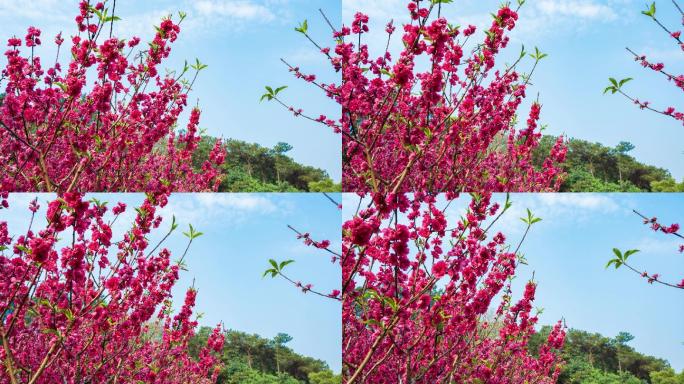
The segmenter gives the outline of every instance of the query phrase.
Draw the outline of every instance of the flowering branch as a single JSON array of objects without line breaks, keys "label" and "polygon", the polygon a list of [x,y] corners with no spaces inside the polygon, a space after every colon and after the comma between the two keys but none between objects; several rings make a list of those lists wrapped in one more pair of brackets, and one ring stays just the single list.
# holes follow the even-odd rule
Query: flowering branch
[{"label": "flowering branch", "polygon": [[[610,84],[605,88],[604,93],[611,92],[612,94],[619,93],[642,109],[646,109],[659,114],[671,117],[684,123],[684,113],[671,106],[663,109],[651,107],[650,102],[640,100],[623,91],[622,86],[633,79],[628,78],[618,81],[613,78],[609,78]],[[640,55],[629,48],[626,49],[642,67],[650,69],[665,76],[668,81],[674,83],[676,87],[684,91],[684,75],[675,75],[665,70],[665,64],[650,62],[645,55]],[[672,31],[659,20],[656,16],[656,3],[652,2],[645,10],[640,13],[650,18],[664,31],[673,39],[678,46],[684,50],[684,43],[681,39],[681,31]],[[684,16],[682,10],[676,1],[674,0],[672,2],[681,15]],[[684,26],[684,18],[682,22]]]},{"label": "flowering branch", "polygon": [[[153,191],[157,193],[172,191],[200,191],[217,189],[219,181],[219,169],[225,154],[218,142],[199,172],[194,172],[191,161],[200,140],[199,122],[200,110],[193,107],[186,130],[176,132],[178,119],[187,106],[188,96],[200,71],[207,67],[198,60],[192,66],[186,63],[179,75],[174,71],[161,75],[157,70],[170,53],[172,44],[177,39],[185,14],[180,12],[177,22],[170,16],[162,20],[148,49],[138,49],[141,39],[136,36],[127,41],[113,36],[116,3],[112,2],[112,14],[102,1],[93,6],[89,1],[82,0],[75,21],[79,32],[71,37],[71,61],[63,68],[59,59],[60,49],[65,41],[61,33],[56,36],[57,57],[51,67],[44,68],[41,58],[35,55],[35,49],[42,44],[40,30],[31,26],[23,40],[16,37],[8,39],[7,62],[0,79],[4,92],[0,105],[0,191]],[[100,37],[108,24],[110,37],[101,42]],[[22,44],[31,49],[29,55],[22,57]],[[195,73],[190,81],[184,78],[192,69]]]},{"label": "flowering branch", "polygon": [[[541,105],[534,103],[526,127],[519,132],[515,130],[517,110],[524,97],[531,76],[540,60],[547,56],[537,49],[531,54],[534,64],[528,76],[518,73],[516,67],[529,54],[523,49],[519,58],[512,66],[499,70],[495,69],[495,57],[509,42],[506,32],[513,29],[518,18],[517,11],[525,1],[519,1],[515,10],[504,4],[485,33],[484,41],[465,55],[466,45],[477,29],[473,26],[462,28],[451,25],[441,14],[443,1],[407,0],[411,21],[403,26],[403,49],[395,60],[389,49],[395,27],[392,21],[386,25],[387,43],[383,54],[374,59],[361,38],[369,32],[369,17],[357,12],[350,27],[343,26],[339,31],[331,26],[336,44],[334,50],[324,48],[309,35],[306,20],[295,29],[324,54],[334,70],[343,76],[340,85],[317,83],[315,75],[304,75],[298,68],[285,62],[295,77],[313,84],[342,107],[342,115],[337,123],[323,116],[317,120],[343,134],[343,182],[345,190],[390,193],[420,190],[438,191],[536,191],[557,190],[564,174],[558,165],[564,160],[565,148],[561,137],[539,170],[532,166],[531,151],[536,147],[541,136],[537,127]],[[302,116],[302,110],[288,105],[274,93],[263,95],[267,100],[274,100],[298,116]],[[424,57],[429,63],[424,72],[417,71],[417,63]]]},{"label": "flowering branch", "polygon": [[[46,227],[37,231],[32,230],[33,217],[39,209],[36,199],[29,205],[33,216],[25,233],[19,236],[10,236],[6,221],[0,221],[0,295],[0,357],[5,368],[0,374],[0,382],[17,383],[93,382],[182,383],[214,383],[220,369],[219,356],[223,343],[220,323],[216,328],[196,360],[189,356],[187,347],[197,325],[197,318],[192,318],[197,291],[191,287],[179,312],[173,317],[171,290],[177,281],[185,253],[177,263],[172,263],[170,250],[162,247],[167,235],[149,252],[148,236],[161,224],[162,218],[155,213],[166,204],[167,195],[150,195],[136,211],[135,219],[120,241],[113,241],[112,225],[127,208],[123,203],[111,208],[112,218],[107,218],[108,206],[96,200],[85,201],[80,193],[64,193],[47,205]],[[201,234],[192,228],[187,233],[190,243]],[[169,234],[178,228],[174,219]]]},{"label": "flowering branch", "polygon": [[[665,286],[680,289],[684,289],[684,279],[678,284],[667,282],[661,279],[659,273],[649,274],[648,272],[640,270],[627,263],[629,257],[634,254],[641,251],[634,249],[623,252],[616,248],[612,249],[616,257],[607,263],[606,268],[610,267],[612,264],[616,270],[617,269],[624,265],[627,268],[638,275],[646,279],[651,284],[655,282]],[[665,226],[659,223],[657,217],[648,218],[636,210],[632,211],[643,219],[644,224],[650,225],[652,230],[684,239],[684,235],[678,233],[680,227],[679,224],[672,224],[668,226]],[[679,246],[679,253],[684,252],[684,244]]]},{"label": "flowering branch", "polygon": [[[561,323],[557,324],[547,343],[541,347],[539,360],[529,356],[525,347],[538,316],[530,313],[537,284],[530,281],[521,300],[513,304],[511,284],[517,265],[525,260],[517,252],[531,226],[541,220],[528,211],[525,235],[514,252],[510,252],[503,234],[498,233],[490,238],[488,232],[494,223],[511,206],[508,198],[503,208],[490,202],[490,194],[475,194],[464,216],[450,229],[444,210],[459,197],[455,194],[442,195],[446,203],[439,209],[436,195],[417,193],[413,195],[371,195],[368,207],[360,210],[343,224],[343,376],[346,383],[372,382],[377,383],[419,382],[469,383],[488,382],[515,383],[522,382],[553,383],[560,372],[561,361],[558,352],[563,343],[564,333]],[[502,298],[492,320],[485,316],[496,296]]]},{"label": "flowering branch", "polygon": [[[268,259],[271,267],[263,272],[262,278],[268,275],[272,278],[280,276],[293,285],[304,293],[310,292],[319,296],[341,301],[340,293],[340,289],[333,289],[330,293],[326,294],[322,292],[313,289],[313,285],[296,281],[283,273],[284,268],[290,264],[294,263],[294,260],[286,260],[279,262],[273,259]],[[296,234],[297,239],[301,240],[307,246],[313,247],[324,251],[332,255],[330,263],[339,265],[339,260],[343,257],[340,253],[330,248],[331,242],[328,240],[317,241],[312,239],[309,233],[301,232],[292,226],[287,224],[287,227]],[[328,194],[324,193],[325,198],[332,203],[337,209],[342,210],[342,205],[336,201]]]}]

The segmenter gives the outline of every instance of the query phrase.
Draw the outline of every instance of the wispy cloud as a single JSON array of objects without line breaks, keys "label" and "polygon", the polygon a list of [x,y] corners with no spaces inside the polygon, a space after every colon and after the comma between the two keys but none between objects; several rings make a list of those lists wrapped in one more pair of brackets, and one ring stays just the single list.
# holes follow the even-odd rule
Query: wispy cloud
[{"label": "wispy cloud", "polygon": [[270,213],[278,209],[276,206],[270,199],[259,195],[249,194],[196,194],[196,199],[203,208],[210,209],[226,209],[246,211],[257,211],[263,213]]},{"label": "wispy cloud", "polygon": [[387,22],[391,18],[396,18],[406,17],[407,13],[405,8],[406,2],[405,0],[390,0],[378,1],[356,0],[344,0],[342,3],[342,16],[345,23],[348,24],[351,20],[356,12],[362,12],[367,15],[372,19],[379,19],[382,21]]},{"label": "wispy cloud", "polygon": [[[275,22],[289,22],[288,0],[187,0],[171,2],[163,0],[136,2],[117,2],[117,14],[122,19],[114,25],[117,36],[124,38],[138,36],[144,39],[149,38],[154,32],[153,26],[158,24],[163,17],[184,11],[188,14],[183,26],[184,32],[197,36],[212,33],[241,30],[251,24],[264,25]],[[43,31],[45,36],[52,36],[62,30],[68,35],[74,31],[75,25],[73,20],[78,11],[76,1],[46,0],[37,0],[29,2],[19,2],[11,0],[0,0],[0,25],[20,35],[29,25],[34,25]]]},{"label": "wispy cloud", "polygon": [[160,214],[168,220],[173,216],[182,220],[183,224],[189,223],[195,225],[211,224],[220,221],[224,223],[239,224],[250,218],[273,214],[287,214],[289,208],[285,202],[276,201],[264,196],[249,194],[211,194],[175,195],[179,198],[171,197],[167,206],[160,210]]},{"label": "wispy cloud", "polygon": [[[515,41],[525,41],[531,37],[569,34],[588,29],[594,25],[615,22],[628,16],[630,12],[634,13],[631,0],[536,0],[527,2],[521,9],[518,25],[511,35]],[[386,37],[381,27],[391,19],[397,24],[409,21],[405,0],[366,1],[362,0],[344,0],[342,9],[343,20],[348,26],[356,12],[361,12],[370,16],[371,32],[365,39],[374,48],[383,48]],[[442,8],[442,15],[455,24],[464,25],[476,25],[480,31],[491,24],[491,14],[498,6],[498,2],[484,1],[462,0]],[[396,38],[395,45],[400,46],[400,41]]]},{"label": "wispy cloud", "polygon": [[662,47],[650,46],[644,46],[638,49],[637,48],[637,53],[646,55],[649,60],[654,61],[664,62],[669,65],[674,64],[682,58],[683,54],[682,50],[678,47],[671,48],[669,45],[667,47],[663,46]]},{"label": "wispy cloud", "polygon": [[36,0],[25,2],[21,2],[10,0],[0,0],[0,14],[4,14],[11,15],[12,18],[29,18],[41,20],[64,20],[68,17],[67,9],[74,8],[73,4],[69,4],[69,2],[57,0]]},{"label": "wispy cloud", "polygon": [[642,237],[634,243],[633,248],[641,251],[641,253],[658,256],[659,255],[670,256],[676,254],[682,241],[671,236],[666,238],[661,234],[656,234],[657,236]]},{"label": "wispy cloud", "polygon": [[218,18],[231,20],[250,21],[256,20],[265,21],[271,21],[277,16],[266,6],[253,1],[243,0],[200,0],[194,2],[193,6],[196,12],[203,17],[210,18]]},{"label": "wispy cloud", "polygon": [[541,12],[546,15],[554,17],[568,17],[585,19],[613,20],[617,17],[617,13],[610,6],[589,0],[542,0],[536,3],[536,8]]},{"label": "wispy cloud", "polygon": [[564,193],[546,193],[544,194],[515,194],[511,195],[512,206],[500,219],[495,228],[511,236],[520,236],[524,231],[526,226],[520,219],[527,216],[527,209],[531,210],[534,216],[542,219],[542,223],[534,225],[539,229],[547,228],[551,225],[564,225],[568,223],[574,223],[579,224],[596,219],[597,215],[605,215],[617,213],[621,208],[620,202],[611,195]]},{"label": "wispy cloud", "polygon": [[203,34],[229,30],[230,31],[242,30],[249,26],[264,25],[271,23],[286,23],[290,22],[289,0],[185,0],[185,6],[188,10],[188,22],[187,29]]},{"label": "wispy cloud", "polygon": [[609,213],[617,210],[619,206],[612,197],[607,195],[584,193],[579,194],[573,193],[558,193],[556,194],[542,194],[536,195],[536,198],[541,204],[545,208],[549,207],[558,210],[577,210],[587,212],[594,212]]}]

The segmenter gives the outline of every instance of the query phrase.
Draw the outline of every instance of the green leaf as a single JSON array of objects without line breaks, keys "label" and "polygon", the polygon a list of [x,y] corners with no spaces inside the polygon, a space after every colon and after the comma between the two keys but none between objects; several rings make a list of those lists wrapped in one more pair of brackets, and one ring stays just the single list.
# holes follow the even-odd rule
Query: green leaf
[{"label": "green leaf", "polygon": [[527,218],[521,218],[521,220],[529,226],[542,220],[541,218],[535,217],[528,207],[527,212]]},{"label": "green leaf", "polygon": [[279,264],[279,270],[281,270],[286,266],[294,262],[294,260],[285,260]]},{"label": "green leaf", "polygon": [[535,47],[535,52],[536,53],[532,54],[529,55],[537,61],[539,61],[548,56],[548,54],[543,53],[537,48],[539,47]]},{"label": "green leaf", "polygon": [[625,252],[623,256],[623,261],[627,261],[627,258],[632,255],[636,253],[640,252],[640,251],[636,249],[632,249]]},{"label": "green leaf", "polygon": [[269,259],[269,262],[273,267],[277,272],[279,270],[278,263],[273,259]]},{"label": "green leaf", "polygon": [[60,336],[59,332],[55,329],[49,328],[47,328],[42,330],[42,333],[47,334],[52,334],[58,337],[60,337]]},{"label": "green leaf", "polygon": [[195,230],[193,226],[190,223],[189,225],[189,232],[183,232],[183,234],[191,240],[192,240],[203,235],[203,232],[199,232]]},{"label": "green leaf", "polygon": [[618,86],[621,87],[628,82],[634,79],[630,78],[626,78],[621,80],[620,81]]},{"label": "green leaf", "polygon": [[370,318],[372,319],[364,320],[363,323],[367,325],[371,325],[376,326],[383,327],[383,323],[375,319]]},{"label": "green leaf", "polygon": [[298,28],[297,26],[294,30],[303,34],[306,34],[308,30],[308,22],[306,19],[301,23],[300,24]]},{"label": "green leaf", "polygon": [[103,16],[102,12],[98,10],[93,7],[91,7],[91,11],[96,15],[97,15],[99,20],[103,20]]},{"label": "green leaf", "polygon": [[642,15],[643,14],[652,18],[655,18],[656,12],[656,7],[655,2],[652,2],[650,6],[648,7],[646,11],[642,11]]},{"label": "green leaf", "polygon": [[513,204],[511,200],[510,199],[510,195],[508,192],[506,195],[506,200],[504,206],[504,211],[508,210],[512,205]]},{"label": "green leaf", "polygon": [[66,92],[67,90],[67,85],[63,83],[59,82],[54,82],[53,84],[57,85],[62,91]]},{"label": "green leaf", "polygon": [[375,290],[371,289],[369,289],[363,294],[363,298],[366,299],[372,298],[377,300],[380,301],[381,301],[380,295]]},{"label": "green leaf", "polygon": [[613,252],[617,257],[617,259],[621,261],[623,260],[623,256],[621,251],[619,249],[615,248],[613,248]]},{"label": "green leaf", "polygon": [[396,300],[392,297],[385,297],[383,301],[384,303],[390,307],[393,311],[397,311],[399,307],[399,306]]},{"label": "green leaf", "polygon": [[446,4],[451,3],[454,1],[452,0],[431,0],[432,4]]},{"label": "green leaf", "polygon": [[196,60],[195,64],[191,65],[191,68],[197,70],[195,71],[200,71],[208,67],[208,65],[201,63],[197,57]]},{"label": "green leaf", "polygon": [[287,86],[283,86],[276,88],[273,93],[275,94],[273,95],[276,95],[283,90],[287,88]]}]

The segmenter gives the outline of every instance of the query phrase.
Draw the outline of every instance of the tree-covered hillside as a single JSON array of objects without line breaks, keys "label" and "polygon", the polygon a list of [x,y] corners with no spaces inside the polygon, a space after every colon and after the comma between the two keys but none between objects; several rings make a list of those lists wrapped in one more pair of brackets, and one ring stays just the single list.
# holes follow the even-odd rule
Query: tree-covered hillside
[{"label": "tree-covered hillside", "polygon": [[[338,384],[342,382],[340,376],[333,373],[325,362],[298,354],[285,345],[293,339],[288,335],[281,333],[272,339],[263,338],[257,335],[230,330],[226,332],[222,358],[224,366],[219,376],[217,384]],[[206,344],[206,340],[211,333],[212,329],[203,326],[190,343],[190,353],[196,358],[201,346]]]},{"label": "tree-covered hillside", "polygon": [[[218,192],[296,192],[300,191],[317,192],[334,192],[341,191],[341,185],[333,182],[325,170],[299,164],[285,154],[291,150],[292,146],[283,142],[279,143],[272,148],[266,148],[259,145],[238,140],[228,139],[223,144],[227,154],[222,167],[223,179]],[[203,136],[196,154],[193,158],[193,164],[197,169],[206,160],[217,139],[209,136]]]},{"label": "tree-covered hillside", "polygon": [[[665,192],[684,191],[684,182],[677,183],[670,173],[665,169],[643,164],[628,154],[634,147],[631,143],[622,142],[613,148],[600,144],[572,138],[567,141],[568,151],[563,167],[567,173],[566,179],[560,188],[562,192]],[[544,136],[534,154],[533,160],[536,166],[540,168],[543,160],[550,150],[557,138],[553,136]]]},{"label": "tree-covered hillside", "polygon": [[[626,332],[622,332],[613,338],[606,337],[601,334],[572,329],[568,331],[562,354],[566,364],[559,378],[558,384],[684,384],[684,372],[677,373],[672,369],[667,361],[640,353],[627,344],[635,337]],[[542,342],[548,337],[551,327],[545,326],[536,334],[532,338],[529,344],[530,351],[534,353]]]}]

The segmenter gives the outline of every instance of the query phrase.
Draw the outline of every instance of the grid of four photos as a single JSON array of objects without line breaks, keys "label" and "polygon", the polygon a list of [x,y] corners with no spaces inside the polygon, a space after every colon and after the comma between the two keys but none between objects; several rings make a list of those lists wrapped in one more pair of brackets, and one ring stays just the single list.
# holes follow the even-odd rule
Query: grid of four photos
[{"label": "grid of four photos", "polygon": [[441,383],[494,384],[684,384],[684,232],[677,223],[684,217],[683,107],[681,102],[684,13],[678,1],[594,0],[160,0],[144,1],[41,0],[28,3],[0,1],[0,41],[6,44],[0,77],[0,384],[97,383],[395,384]]}]

